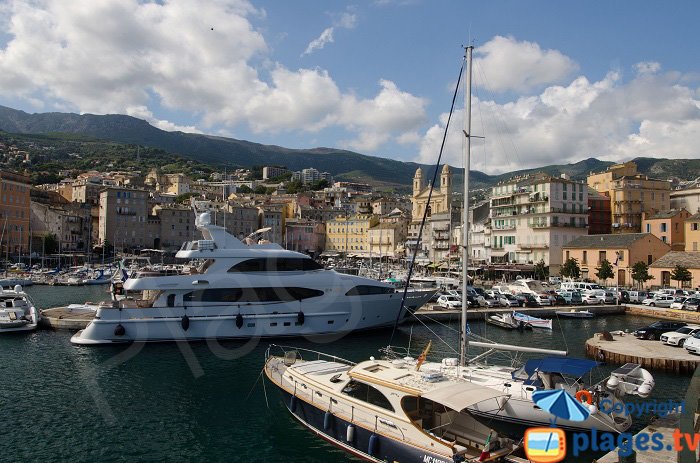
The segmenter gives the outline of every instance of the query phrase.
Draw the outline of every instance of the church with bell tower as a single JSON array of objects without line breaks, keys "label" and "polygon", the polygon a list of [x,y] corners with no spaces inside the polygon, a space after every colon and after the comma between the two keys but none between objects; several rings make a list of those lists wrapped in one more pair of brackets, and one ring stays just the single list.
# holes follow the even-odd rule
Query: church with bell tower
[{"label": "church with bell tower", "polygon": [[450,211],[450,206],[452,198],[451,188],[452,186],[452,174],[449,165],[445,164],[442,169],[440,176],[440,182],[438,187],[434,189],[430,202],[428,204],[428,199],[430,188],[423,176],[422,168],[418,168],[414,176],[413,182],[412,205],[412,221],[420,221],[426,208],[428,208],[428,218],[437,213],[445,213]]}]

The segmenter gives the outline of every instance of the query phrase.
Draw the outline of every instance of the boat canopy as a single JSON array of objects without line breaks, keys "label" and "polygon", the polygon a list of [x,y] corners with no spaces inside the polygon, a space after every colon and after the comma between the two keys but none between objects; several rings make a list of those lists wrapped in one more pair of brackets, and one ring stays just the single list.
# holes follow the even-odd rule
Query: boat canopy
[{"label": "boat canopy", "polygon": [[562,358],[556,357],[547,357],[542,359],[535,359],[529,360],[525,363],[524,368],[528,376],[531,376],[536,370],[547,373],[558,373],[571,375],[577,377],[581,377],[590,371],[600,363],[585,359]]},{"label": "boat canopy", "polygon": [[421,395],[423,398],[428,399],[446,406],[456,411],[461,411],[470,406],[486,400],[509,395],[494,389],[482,386],[466,381],[460,382],[446,386],[437,388]]}]

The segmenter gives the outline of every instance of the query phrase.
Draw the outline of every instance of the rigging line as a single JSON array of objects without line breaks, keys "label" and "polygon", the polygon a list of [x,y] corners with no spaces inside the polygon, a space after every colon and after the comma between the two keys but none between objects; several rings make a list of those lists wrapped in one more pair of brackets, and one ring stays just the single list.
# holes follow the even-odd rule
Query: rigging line
[{"label": "rigging line", "polygon": [[[497,138],[505,155],[506,149],[503,134],[507,132],[507,125],[505,122],[504,118],[499,115],[498,111],[493,111],[494,115],[493,117],[495,124],[494,124],[498,135]],[[496,100],[495,95],[487,89],[489,80],[488,80],[482,67],[477,62],[476,67],[478,72],[485,83],[486,92],[491,99],[495,102]],[[523,164],[522,163],[517,147],[514,142],[512,137],[509,137],[511,148],[512,146],[513,153],[519,164]],[[478,99],[478,105],[482,102]]]},{"label": "rigging line", "polygon": [[423,230],[427,218],[427,214],[430,207],[430,203],[434,189],[445,144],[451,119],[453,114],[456,99],[462,74],[464,70],[464,62],[460,69],[452,100],[451,106],[444,132],[438,158],[435,166],[427,200],[427,204],[425,208],[416,241],[416,246],[412,257],[402,298],[400,308],[397,314],[388,345],[391,345],[398,325],[405,306],[405,302],[407,295],[411,277],[413,272],[418,251],[420,247]]}]

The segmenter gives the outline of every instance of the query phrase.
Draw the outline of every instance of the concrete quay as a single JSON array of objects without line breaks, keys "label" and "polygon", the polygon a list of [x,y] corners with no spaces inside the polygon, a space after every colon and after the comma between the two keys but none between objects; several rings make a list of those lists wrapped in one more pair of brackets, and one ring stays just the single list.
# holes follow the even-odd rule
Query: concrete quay
[{"label": "concrete quay", "polygon": [[[515,308],[470,308],[467,312],[467,320],[483,320],[487,314],[506,313],[515,311],[537,317],[548,318],[557,318],[556,311],[567,311],[572,309],[579,310],[588,310],[597,315],[625,314],[625,307],[616,305],[596,305],[594,306],[562,306],[529,308],[525,307]],[[461,315],[461,309],[445,309],[437,305],[427,304],[415,312],[415,316],[423,321],[457,321]]]},{"label": "concrete quay", "polygon": [[696,312],[684,310],[647,306],[638,304],[625,304],[625,310],[627,314],[645,316],[654,318],[678,321],[684,321],[688,323],[695,323],[700,324],[700,312]]},{"label": "concrete quay", "polygon": [[96,312],[88,309],[81,305],[74,305],[76,306],[59,307],[42,310],[39,326],[44,328],[58,330],[71,330],[75,331],[83,329],[94,319]]},{"label": "concrete quay", "polygon": [[596,333],[593,338],[588,339],[585,344],[586,355],[591,358],[613,364],[636,363],[647,369],[664,371],[679,374],[692,374],[700,363],[700,356],[688,353],[684,348],[666,345],[658,341],[637,339],[630,333],[623,335],[615,334],[612,341],[606,340],[601,333]]},{"label": "concrete quay", "polygon": [[[633,437],[631,441],[636,442],[637,436],[645,434],[649,436],[656,433],[661,433],[663,437],[663,447],[659,450],[653,450],[650,448],[644,451],[640,450],[635,450],[634,456],[623,457],[619,453],[619,448],[596,460],[597,463],[615,463],[624,462],[649,463],[665,463],[678,462],[679,458],[678,453],[672,445],[674,441],[673,434],[679,428],[680,418],[680,414],[676,413],[657,418]],[[649,448],[654,443],[648,442]]]}]

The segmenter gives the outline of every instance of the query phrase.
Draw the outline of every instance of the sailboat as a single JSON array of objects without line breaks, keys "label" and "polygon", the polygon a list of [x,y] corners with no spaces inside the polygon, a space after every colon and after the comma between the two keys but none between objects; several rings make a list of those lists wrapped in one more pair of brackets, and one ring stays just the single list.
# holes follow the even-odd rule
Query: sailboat
[{"label": "sailboat", "polygon": [[[631,426],[631,418],[625,414],[620,397],[629,393],[646,397],[653,387],[653,377],[639,367],[614,372],[607,382],[585,389],[578,380],[597,366],[597,362],[562,358],[567,352],[468,340],[466,297],[463,301],[459,358],[444,358],[437,362],[427,362],[430,342],[417,359],[387,347],[387,358],[367,360],[357,363],[319,352],[280,346],[271,346],[266,353],[264,374],[281,393],[288,410],[301,424],[327,441],[358,457],[374,462],[395,461],[420,461],[424,462],[473,461],[523,461],[513,457],[527,427],[549,425],[553,416],[536,405],[532,398],[533,392],[567,388],[575,395],[580,391],[598,401],[607,399],[611,409],[624,412],[601,413],[596,402],[588,405],[589,415],[585,421],[558,420],[557,425],[567,430],[624,432]],[[466,137],[464,197],[464,228],[468,230],[468,182],[471,129],[471,69],[473,46],[465,48],[465,108],[464,133]],[[482,360],[495,351],[511,351],[551,355],[545,359],[529,361],[521,368],[485,365]],[[468,235],[463,232],[462,255],[463,269],[462,292],[467,295]],[[486,352],[467,360],[468,346],[483,348]],[[565,383],[563,372],[576,377],[571,383]]]}]

